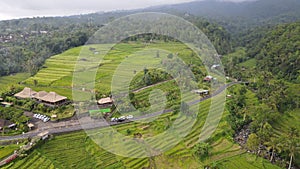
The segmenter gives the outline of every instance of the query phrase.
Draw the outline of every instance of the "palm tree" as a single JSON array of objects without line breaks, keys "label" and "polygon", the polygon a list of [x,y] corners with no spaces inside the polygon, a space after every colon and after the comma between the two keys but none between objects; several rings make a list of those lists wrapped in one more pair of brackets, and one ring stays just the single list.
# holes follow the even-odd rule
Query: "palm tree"
[{"label": "palm tree", "polygon": [[272,162],[274,158],[275,152],[280,153],[282,149],[283,145],[282,147],[282,140],[284,139],[280,138],[273,137],[269,140],[271,141],[265,143],[267,147],[267,148],[269,151],[272,150],[272,153],[270,158],[270,162]]},{"label": "palm tree", "polygon": [[288,169],[291,169],[293,161],[294,156],[296,152],[296,150],[299,146],[299,139],[295,139],[297,138],[289,140],[288,141],[289,146],[288,148],[290,159],[289,165]]},{"label": "palm tree", "polygon": [[294,127],[291,127],[289,130],[287,144],[288,144],[288,148],[290,159],[289,165],[288,169],[291,169],[293,161],[294,156],[297,150],[298,147],[299,149],[299,134],[298,130]]}]

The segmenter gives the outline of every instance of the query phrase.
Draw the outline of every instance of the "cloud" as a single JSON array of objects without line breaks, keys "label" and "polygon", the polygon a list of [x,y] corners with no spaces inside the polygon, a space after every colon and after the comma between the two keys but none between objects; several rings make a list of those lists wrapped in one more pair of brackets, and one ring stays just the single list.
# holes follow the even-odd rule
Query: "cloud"
[{"label": "cloud", "polygon": [[[167,4],[171,4],[188,2],[194,0],[12,0],[1,0],[0,3],[1,8],[0,15],[0,20],[29,17],[38,16],[61,16],[79,14],[84,14],[93,12],[104,11],[122,10],[142,8],[151,6]],[[233,1],[243,1],[241,0],[230,0]]]}]

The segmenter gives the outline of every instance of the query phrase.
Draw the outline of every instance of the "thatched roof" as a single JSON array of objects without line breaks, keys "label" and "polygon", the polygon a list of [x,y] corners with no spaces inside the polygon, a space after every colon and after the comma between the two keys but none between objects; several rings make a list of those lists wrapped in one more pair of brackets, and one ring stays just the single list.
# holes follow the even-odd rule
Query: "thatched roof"
[{"label": "thatched roof", "polygon": [[47,95],[48,93],[44,91],[39,91],[41,92],[37,92],[34,96],[34,98],[41,100],[41,98]]},{"label": "thatched roof", "polygon": [[34,95],[38,92],[33,91],[31,88],[25,87],[22,91],[14,95],[16,97],[25,99],[26,98],[30,98],[34,97]]},{"label": "thatched roof", "polygon": [[49,92],[48,94],[41,98],[40,99],[40,100],[51,103],[56,103],[67,99],[67,97],[61,96],[54,92]]},{"label": "thatched roof", "polygon": [[101,104],[99,105],[104,104],[109,104],[113,103],[113,100],[109,97],[105,98],[103,98],[98,101],[98,104]]},{"label": "thatched roof", "polygon": [[34,127],[35,125],[33,123],[29,123],[27,126],[30,128]]}]

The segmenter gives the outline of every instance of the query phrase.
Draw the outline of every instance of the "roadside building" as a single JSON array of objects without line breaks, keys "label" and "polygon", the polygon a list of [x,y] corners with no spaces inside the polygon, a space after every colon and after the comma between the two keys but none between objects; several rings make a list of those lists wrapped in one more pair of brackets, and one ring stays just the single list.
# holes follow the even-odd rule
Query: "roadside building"
[{"label": "roadside building", "polygon": [[201,89],[199,90],[194,90],[194,93],[201,95],[209,95],[209,90],[205,90]]},{"label": "roadside building", "polygon": [[48,93],[44,91],[39,91],[41,92],[37,92],[34,96],[34,97],[37,101],[41,101],[41,100],[44,96],[48,95]]},{"label": "roadside building", "polygon": [[207,76],[202,80],[205,82],[211,82],[213,79],[213,77],[211,76]]},{"label": "roadside building", "polygon": [[47,131],[45,131],[40,133],[39,132],[38,137],[39,137],[43,140],[47,139],[49,136],[49,132]]},{"label": "roadside building", "polygon": [[36,126],[32,123],[28,123],[27,125],[30,130],[31,130]]},{"label": "roadside building", "polygon": [[14,103],[8,102],[1,102],[0,104],[4,107],[11,107],[13,104]]},{"label": "roadside building", "polygon": [[21,99],[34,98],[34,96],[37,92],[31,89],[31,88],[26,87],[20,92],[15,94],[14,96],[17,98]]},{"label": "roadside building", "polygon": [[220,64],[215,64],[211,66],[211,69],[216,69],[220,67]]},{"label": "roadside building", "polygon": [[58,93],[53,92],[49,92],[48,94],[40,98],[40,100],[43,104],[44,102],[44,105],[52,107],[59,106],[60,106],[67,103],[67,97],[56,94]]},{"label": "roadside building", "polygon": [[108,97],[107,98],[103,98],[98,101],[98,105],[101,107],[108,107],[112,106],[113,102],[112,98]]}]

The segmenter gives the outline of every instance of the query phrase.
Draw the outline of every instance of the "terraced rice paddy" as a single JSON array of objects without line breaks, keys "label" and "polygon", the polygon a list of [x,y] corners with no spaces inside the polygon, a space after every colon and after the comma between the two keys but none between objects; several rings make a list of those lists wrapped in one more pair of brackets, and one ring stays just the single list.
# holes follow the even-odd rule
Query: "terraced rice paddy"
[{"label": "terraced rice paddy", "polygon": [[[222,168],[227,168],[238,169],[242,165],[246,165],[246,168],[273,168],[275,167],[266,161],[259,158],[253,161],[253,156],[244,153],[239,146],[229,139],[230,137],[226,130],[231,130],[225,119],[227,112],[224,113],[216,131],[212,135],[211,140],[213,147],[210,158],[200,162],[193,154],[193,146],[199,142],[199,137],[201,133],[211,105],[210,99],[199,104],[199,110],[196,105],[189,108],[198,110],[197,116],[182,116],[173,112],[161,115],[153,121],[140,123],[135,122],[114,126],[113,128],[120,133],[128,137],[133,137],[138,133],[142,136],[142,140],[146,140],[157,149],[167,149],[162,154],[152,157],[144,157],[133,144],[127,144],[125,148],[131,153],[142,158],[133,158],[116,155],[100,147],[89,137],[82,131],[55,136],[26,156],[4,167],[5,168],[82,168],[88,169],[91,168],[121,168],[135,169],[148,168],[197,169],[215,163]],[[83,50],[81,54],[91,61],[97,57],[103,57],[103,60],[100,65],[88,64],[79,65],[76,73],[82,73],[84,82],[89,83],[89,77],[90,73],[95,72],[96,90],[106,93],[110,91],[111,84],[114,72],[122,61],[137,51],[142,49],[151,48],[156,48],[170,51],[179,55],[185,63],[197,62],[192,56],[192,52],[182,45],[178,43],[170,43],[166,44],[153,44],[149,45],[139,44],[119,44],[112,49],[109,54],[104,57],[103,52],[108,46],[93,46],[100,52],[97,54],[88,50]],[[54,91],[62,95],[72,98],[72,79],[77,58],[81,48],[74,48],[62,54],[52,57],[46,61],[44,68],[39,71],[36,75],[26,80],[25,85],[31,87],[36,90]],[[179,140],[167,135],[163,135],[162,139],[151,139],[151,137],[161,134],[173,125],[176,125],[178,135],[188,134],[185,137]],[[137,100],[148,100],[149,95],[154,88],[149,88],[135,93]],[[170,81],[154,87],[169,92],[176,91],[173,82]],[[104,132],[109,130],[101,129],[90,132],[96,135],[101,136]],[[107,145],[113,146],[116,141],[103,139]],[[124,72],[121,76],[132,76],[132,70]],[[175,99],[172,103],[168,103],[169,107],[180,103]],[[187,126],[192,125],[190,130],[187,134]],[[154,65],[160,59],[153,59]],[[81,63],[88,62],[82,57]],[[34,79],[39,83],[34,87]],[[210,127],[206,132],[213,131]],[[190,96],[181,96],[184,98],[190,98]],[[161,55],[165,54],[161,51]],[[204,72],[204,68],[200,68]],[[127,140],[123,140],[125,144]]]},{"label": "terraced rice paddy", "polygon": [[[178,54],[187,64],[193,61],[201,65],[201,60],[194,57],[196,56],[191,57],[192,51],[182,44],[173,42],[175,43],[162,43],[146,45],[142,44],[118,44],[115,46],[105,55],[105,51],[112,46],[110,45],[92,45],[88,47],[79,47],[71,49],[61,54],[54,56],[47,60],[42,69],[34,76],[24,81],[26,86],[31,87],[36,90],[54,91],[69,98],[72,98],[72,82],[74,73],[74,69],[81,78],[87,78],[81,80],[91,84],[93,81],[88,81],[91,76],[96,72],[95,79],[94,78],[96,90],[105,93],[110,93],[111,81],[116,69],[125,58],[139,51],[150,49],[156,50],[149,56],[140,56],[143,57],[151,57],[153,61],[159,63],[160,59],[154,57],[157,50],[161,50],[161,56],[168,54],[163,52],[164,50]],[[132,72],[124,71],[125,72],[124,76],[132,76]],[[97,53],[88,49],[90,47],[96,48]],[[34,81],[37,81],[37,86],[34,86]],[[137,63],[142,61],[146,60],[142,58]],[[205,69],[203,69],[204,73]]]},{"label": "terraced rice paddy", "polygon": [[18,83],[22,81],[27,79],[30,76],[29,73],[19,73],[17,74],[8,76],[4,76],[0,77],[0,95],[3,92],[7,91],[11,88],[10,87],[14,86],[15,87],[19,87]]}]

